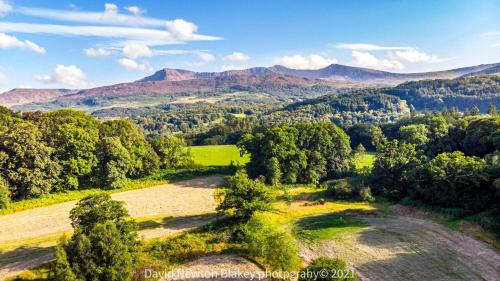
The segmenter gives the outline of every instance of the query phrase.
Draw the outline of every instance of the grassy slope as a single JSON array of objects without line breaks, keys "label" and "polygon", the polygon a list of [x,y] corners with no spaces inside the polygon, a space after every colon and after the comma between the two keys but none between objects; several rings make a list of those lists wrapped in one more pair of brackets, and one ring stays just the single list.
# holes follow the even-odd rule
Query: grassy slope
[{"label": "grassy slope", "polygon": [[204,166],[225,166],[230,165],[231,161],[234,161],[235,164],[239,164],[241,165],[247,163],[249,159],[248,154],[241,157],[238,148],[234,145],[209,145],[205,146],[194,146],[190,147],[190,150],[195,163],[196,164]]}]

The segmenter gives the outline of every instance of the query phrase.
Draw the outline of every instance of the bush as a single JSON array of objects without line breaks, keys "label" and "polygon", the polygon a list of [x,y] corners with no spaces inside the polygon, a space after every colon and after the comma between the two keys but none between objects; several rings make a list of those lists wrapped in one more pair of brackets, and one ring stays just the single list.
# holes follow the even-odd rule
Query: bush
[{"label": "bush", "polygon": [[359,190],[359,197],[361,201],[372,202],[376,201],[374,200],[376,199],[372,196],[371,189],[369,186],[362,186]]},{"label": "bush", "polygon": [[157,242],[150,245],[149,252],[155,257],[171,264],[179,264],[194,260],[208,253],[210,250],[204,238],[199,235],[187,233],[170,238],[166,240]]},{"label": "bush", "polygon": [[326,183],[327,192],[328,196],[330,196],[336,199],[347,200],[351,200],[351,199],[370,202],[374,201],[371,191],[371,187],[364,185],[364,177],[353,177],[339,180],[330,181]]},{"label": "bush", "polygon": [[[299,281],[318,281],[341,280],[347,281],[351,280],[353,281],[358,280],[357,274],[352,269],[348,269],[345,261],[338,259],[334,259],[321,257],[311,262],[311,264],[299,272]],[[328,276],[324,276],[326,271]]]},{"label": "bush", "polygon": [[7,182],[2,178],[0,178],[0,209],[7,209],[10,202],[10,193]]},{"label": "bush", "polygon": [[248,247],[248,252],[251,257],[261,259],[266,266],[271,270],[278,271],[292,271],[297,269],[301,262],[300,258],[298,255],[298,248],[293,238],[288,232],[281,230],[275,225],[265,220],[262,216],[254,215],[246,224],[242,226],[242,232],[244,236],[244,240]]}]

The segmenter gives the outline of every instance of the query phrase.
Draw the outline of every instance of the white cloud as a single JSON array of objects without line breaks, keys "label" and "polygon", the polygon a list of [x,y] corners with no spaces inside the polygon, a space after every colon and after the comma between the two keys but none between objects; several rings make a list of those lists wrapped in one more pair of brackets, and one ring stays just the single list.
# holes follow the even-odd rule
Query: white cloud
[{"label": "white cloud", "polygon": [[14,47],[25,48],[35,52],[39,54],[43,54],[47,51],[43,48],[33,42],[28,40],[24,40],[24,41],[20,40],[14,36],[11,36],[4,33],[0,33],[0,48],[12,48]]},{"label": "white cloud", "polygon": [[167,22],[166,25],[167,29],[177,38],[181,40],[188,40],[192,38],[195,31],[196,32],[198,28],[194,23],[188,22],[182,19],[175,19],[175,20]]},{"label": "white cloud", "polygon": [[[143,28],[122,27],[108,26],[74,26],[64,25],[42,24],[19,23],[9,22],[0,22],[0,32],[12,32],[32,34],[49,34],[67,36],[85,36],[126,39],[126,43],[140,43],[150,45],[156,45],[179,44],[184,42],[173,36],[170,32],[163,30]],[[192,34],[189,40],[201,41],[214,40],[219,40],[222,38],[196,34]]]},{"label": "white cloud", "polygon": [[369,51],[400,50],[410,50],[415,48],[409,47],[388,46],[381,46],[373,44],[361,43],[348,44],[342,43],[344,44],[337,44],[331,45],[336,48],[353,50],[362,51]]},{"label": "white cloud", "polygon": [[110,51],[103,48],[88,48],[84,50],[84,54],[89,57],[99,57],[108,56],[112,53]]},{"label": "white cloud", "polygon": [[497,44],[492,44],[491,47],[495,48],[500,47],[500,43],[495,43]]},{"label": "white cloud", "polygon": [[233,53],[224,57],[225,60],[237,62],[244,62],[249,60],[250,58],[249,56],[243,53],[239,52],[233,52]]},{"label": "white cloud", "polygon": [[[163,32],[163,37],[168,36],[171,41],[206,40],[217,40],[222,39],[218,37],[195,34],[198,29],[197,25],[182,19],[169,20],[142,16],[146,11],[136,6],[129,6],[124,8],[131,14],[123,14],[119,13],[117,5],[106,2],[104,12],[91,12],[77,11],[59,10],[29,7],[20,7],[16,10],[18,13],[30,16],[71,22],[103,24],[124,26],[143,27],[154,27],[164,29],[155,31]],[[155,41],[154,36],[150,36],[149,41]],[[157,40],[165,41],[161,37]],[[124,36],[113,36],[116,37],[126,37]],[[86,28],[82,26],[79,29]],[[104,26],[103,28],[112,28]],[[74,35],[81,35],[79,34],[71,34]],[[67,33],[70,31],[63,31]],[[78,33],[81,31],[74,31]]]},{"label": "white cloud", "polygon": [[147,11],[140,8],[141,7],[135,6],[129,6],[125,7],[125,11],[126,10],[132,14],[138,16],[140,16],[146,13]]},{"label": "white cloud", "polygon": [[6,15],[11,11],[12,11],[12,7],[9,3],[4,0],[0,0],[0,17],[2,17]]},{"label": "white cloud", "polygon": [[105,3],[105,6],[104,17],[113,17],[117,15],[118,13],[118,8],[116,4],[110,3]]},{"label": "white cloud", "polygon": [[316,54],[312,54],[306,57],[301,55],[285,56],[275,59],[275,63],[291,68],[298,69],[319,69],[338,62],[336,59],[332,59]]},{"label": "white cloud", "polygon": [[117,59],[117,63],[123,67],[128,70],[135,71],[152,71],[152,68],[146,63],[140,64],[138,63],[134,60],[126,58],[122,58],[118,60]]},{"label": "white cloud", "polygon": [[85,74],[82,70],[77,67],[73,65],[66,66],[62,65],[57,65],[56,69],[52,75],[41,75],[35,76],[35,79],[44,83],[51,84],[53,83],[66,85],[71,87],[82,88],[91,86],[91,83],[88,82]]},{"label": "white cloud", "polygon": [[397,60],[393,59],[384,59],[378,58],[368,52],[364,52],[353,50],[352,55],[355,61],[355,63],[359,66],[379,69],[394,70],[399,70],[404,69],[404,65]]},{"label": "white cloud", "polygon": [[419,51],[415,49],[411,49],[411,50],[400,51],[396,51],[395,53],[397,57],[403,60],[407,61],[411,63],[417,63],[421,62],[426,63],[434,63],[442,61],[443,60],[439,58],[435,55],[430,55],[426,53]]},{"label": "white cloud", "polygon": [[199,57],[202,61],[206,62],[210,62],[215,61],[215,56],[209,53],[203,52],[195,52],[194,54]]},{"label": "white cloud", "polygon": [[136,43],[132,43],[125,46],[122,51],[123,51],[124,55],[131,59],[135,59],[139,57],[152,57],[153,53],[149,47],[145,45]]}]

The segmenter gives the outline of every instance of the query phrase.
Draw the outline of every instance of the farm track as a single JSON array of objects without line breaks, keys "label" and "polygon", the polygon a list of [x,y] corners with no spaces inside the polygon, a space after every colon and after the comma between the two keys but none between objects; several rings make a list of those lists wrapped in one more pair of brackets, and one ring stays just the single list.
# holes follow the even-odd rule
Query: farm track
[{"label": "farm track", "polygon": [[358,233],[346,234],[336,239],[313,244],[301,244],[301,255],[307,262],[319,256],[339,257],[349,261],[350,265],[355,268],[360,275],[362,280],[420,280],[500,280],[500,253],[488,245],[473,239],[458,232],[450,230],[441,225],[430,221],[400,216],[380,217],[358,217],[369,225],[366,229]]},{"label": "farm track", "polygon": [[[154,238],[179,232],[191,228],[203,225],[215,219],[214,213],[216,205],[214,196],[215,188],[221,183],[222,177],[217,175],[146,188],[112,194],[112,199],[124,202],[127,209],[132,217],[158,217],[163,215],[171,217],[163,223],[152,223],[151,226],[138,233],[145,238]],[[69,212],[75,205],[77,201],[72,201],[40,208],[32,209],[8,215],[0,216],[0,249],[9,242],[48,236],[70,231],[71,227],[69,217]],[[52,258],[52,251],[50,247],[23,247],[0,253],[0,281],[9,276],[13,276],[25,270],[36,267]]]}]

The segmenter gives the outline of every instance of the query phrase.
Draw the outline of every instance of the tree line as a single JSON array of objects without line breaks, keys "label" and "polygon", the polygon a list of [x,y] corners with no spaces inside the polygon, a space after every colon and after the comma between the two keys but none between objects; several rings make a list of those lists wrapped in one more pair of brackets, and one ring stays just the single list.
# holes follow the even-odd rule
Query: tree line
[{"label": "tree line", "polygon": [[189,164],[189,156],[183,140],[170,135],[162,135],[149,139],[145,136],[142,129],[129,120],[119,119],[100,122],[94,117],[76,110],[66,109],[45,113],[39,112],[17,113],[5,108],[0,108],[0,202],[0,206],[5,206],[10,199],[21,199],[39,197],[49,193],[82,188],[90,186],[111,189],[123,187],[128,178],[136,178],[149,175],[160,168],[176,168]]}]

